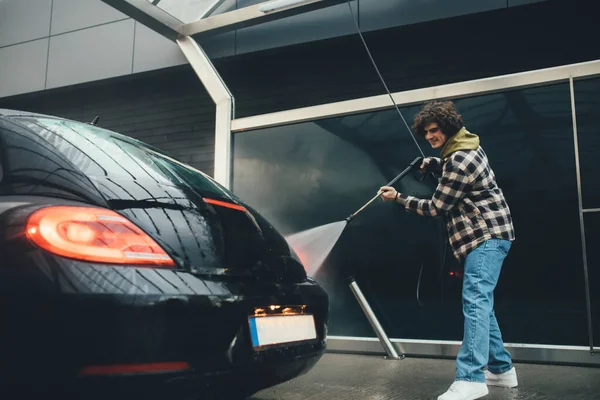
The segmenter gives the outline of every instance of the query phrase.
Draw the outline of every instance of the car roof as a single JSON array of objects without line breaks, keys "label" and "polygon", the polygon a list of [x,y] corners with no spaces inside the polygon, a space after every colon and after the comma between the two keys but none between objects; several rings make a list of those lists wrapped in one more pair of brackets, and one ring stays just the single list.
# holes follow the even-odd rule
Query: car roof
[{"label": "car roof", "polygon": [[[5,117],[11,118],[12,117],[40,117],[65,121],[70,121],[78,123],[82,123],[81,121],[77,121],[66,118],[60,117],[53,115],[44,114],[24,111],[19,110],[5,109],[0,108],[0,118]],[[110,132],[111,136],[115,137],[128,142],[135,145],[141,145],[158,153],[168,157],[171,157],[168,152],[149,144],[134,138],[106,128],[101,128],[108,132]]]},{"label": "car roof", "polygon": [[[23,116],[38,117],[52,118],[59,119],[58,117],[50,115],[43,114],[24,111],[19,110],[5,109],[0,108],[0,116],[15,117]],[[61,119],[66,119],[64,118],[60,118]]]}]

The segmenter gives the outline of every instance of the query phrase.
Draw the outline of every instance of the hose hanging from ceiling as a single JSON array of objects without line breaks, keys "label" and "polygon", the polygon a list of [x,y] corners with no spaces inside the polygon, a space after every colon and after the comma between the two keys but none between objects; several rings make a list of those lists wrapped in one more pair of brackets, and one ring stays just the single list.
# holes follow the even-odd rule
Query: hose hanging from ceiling
[{"label": "hose hanging from ceiling", "polygon": [[351,15],[355,24],[358,33],[360,37],[366,51],[381,81],[385,89],[396,109],[419,151],[424,158],[425,156],[406,120],[401,112],[390,91],[385,81],[382,76],[378,67],[364,38],[357,19],[352,8],[351,0],[347,0]]},{"label": "hose hanging from ceiling", "polygon": [[[395,108],[402,120],[405,126],[422,156],[426,157],[416,138],[394,99],[376,63],[364,38],[357,19],[352,7],[351,0],[347,0],[347,3],[356,28],[357,32],[370,59],[370,60]],[[444,235],[442,231],[441,235],[442,237],[442,244],[440,272],[440,279],[441,279],[446,259],[446,245],[444,244],[443,237]],[[424,264],[422,263],[419,274],[416,291],[417,301],[421,306],[423,305],[420,298],[420,286]],[[443,297],[443,283],[442,285],[442,299]]]}]

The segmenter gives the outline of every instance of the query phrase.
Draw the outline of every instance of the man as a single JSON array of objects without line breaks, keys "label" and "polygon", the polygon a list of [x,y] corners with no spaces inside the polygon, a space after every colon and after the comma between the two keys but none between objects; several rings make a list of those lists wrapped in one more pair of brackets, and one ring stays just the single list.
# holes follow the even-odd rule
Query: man
[{"label": "man", "polygon": [[[420,199],[397,192],[393,187],[385,186],[381,188],[382,198],[388,201],[395,201],[410,211],[423,216],[434,217],[440,215],[445,217],[450,245],[456,258],[464,264],[464,271],[462,297],[464,320],[464,338],[457,358],[455,380],[447,392],[440,396],[437,400],[474,400],[485,396],[489,393],[487,385],[514,387],[518,384],[510,353],[504,347],[499,327],[493,309],[493,292],[496,286],[503,262],[515,237],[510,211],[502,191],[497,185],[496,180],[478,136],[466,130],[453,102],[429,102],[415,118],[413,128],[429,142],[434,149],[441,148],[441,158],[425,158],[420,168],[424,168],[435,163],[442,167],[442,175],[432,199]],[[487,364],[488,370],[483,372]]]}]

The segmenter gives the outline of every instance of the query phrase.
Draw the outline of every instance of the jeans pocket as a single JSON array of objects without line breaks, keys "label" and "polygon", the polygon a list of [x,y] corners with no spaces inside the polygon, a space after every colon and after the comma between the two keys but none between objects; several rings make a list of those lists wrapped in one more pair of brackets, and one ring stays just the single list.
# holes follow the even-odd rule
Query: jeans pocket
[{"label": "jeans pocket", "polygon": [[491,239],[495,244],[496,248],[505,256],[508,255],[509,250],[511,246],[511,242],[507,240],[503,239]]}]

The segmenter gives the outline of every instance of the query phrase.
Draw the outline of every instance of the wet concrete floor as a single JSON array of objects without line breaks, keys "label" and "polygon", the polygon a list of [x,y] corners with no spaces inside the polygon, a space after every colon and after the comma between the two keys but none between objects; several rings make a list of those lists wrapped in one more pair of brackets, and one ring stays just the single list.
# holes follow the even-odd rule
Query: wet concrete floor
[{"label": "wet concrete floor", "polygon": [[[251,400],[420,400],[435,399],[447,389],[453,381],[455,364],[453,360],[445,360],[409,358],[399,361],[389,361],[377,356],[368,356],[327,353],[310,372],[296,379],[258,393]],[[490,394],[483,399],[490,400],[577,400],[600,399],[600,368],[522,364],[515,364],[520,387],[512,389],[490,387]]]}]

